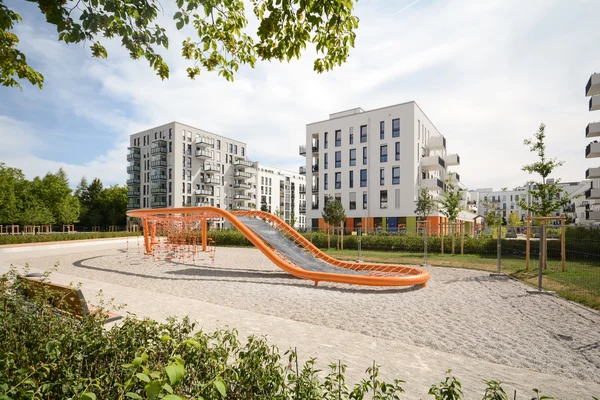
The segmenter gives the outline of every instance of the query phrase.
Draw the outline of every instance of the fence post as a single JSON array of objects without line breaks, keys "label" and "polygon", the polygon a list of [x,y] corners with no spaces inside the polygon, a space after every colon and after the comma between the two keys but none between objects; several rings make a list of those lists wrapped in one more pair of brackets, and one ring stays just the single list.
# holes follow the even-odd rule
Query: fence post
[{"label": "fence post", "polygon": [[497,238],[497,273],[501,273],[501,232],[502,226],[500,223],[498,227]]},{"label": "fence post", "polygon": [[313,230],[312,225],[309,229],[310,237],[310,242],[313,243],[313,241],[312,232]]},{"label": "fence post", "polygon": [[541,293],[542,289],[542,281],[544,261],[544,255],[545,257],[544,250],[545,237],[546,235],[545,224],[542,224],[540,227],[541,230],[539,246],[539,260],[538,283],[538,289]]},{"label": "fence post", "polygon": [[531,221],[530,217],[528,217],[526,223],[526,271],[529,271],[530,263],[530,246],[531,226]]},{"label": "fence post", "polygon": [[424,266],[427,266],[428,264],[428,222],[430,221],[426,220],[425,221],[424,243]]},{"label": "fence post", "polygon": [[358,241],[358,262],[362,261],[361,260],[360,256],[361,250],[361,242],[362,230],[360,227],[357,229]]},{"label": "fence post", "polygon": [[566,228],[565,223],[565,217],[563,214],[561,221],[561,264],[562,272],[565,272],[566,268],[565,267],[566,256],[565,245]]}]

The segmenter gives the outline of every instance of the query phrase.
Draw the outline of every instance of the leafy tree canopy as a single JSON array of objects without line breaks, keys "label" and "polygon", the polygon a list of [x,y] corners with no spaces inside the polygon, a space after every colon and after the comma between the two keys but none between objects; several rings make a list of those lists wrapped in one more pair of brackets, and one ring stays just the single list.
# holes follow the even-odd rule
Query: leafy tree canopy
[{"label": "leafy tree canopy", "polygon": [[451,221],[455,221],[460,213],[463,209],[461,204],[462,200],[462,191],[456,189],[454,185],[448,182],[447,186],[447,190],[443,193],[442,197],[438,202],[440,208],[440,212]]},{"label": "leafy tree canopy", "polygon": [[419,197],[416,204],[416,208],[414,212],[422,219],[420,220],[426,220],[426,217],[430,215],[434,211],[437,209],[437,205],[433,198],[428,189],[424,188],[419,191]]},{"label": "leafy tree canopy", "polygon": [[[191,35],[181,43],[182,56],[191,63],[186,72],[192,80],[203,70],[216,71],[230,82],[241,65],[255,66],[257,59],[287,61],[300,56],[310,42],[319,54],[314,61],[314,70],[321,73],[345,62],[354,43],[358,20],[353,14],[354,0],[288,0],[252,0],[252,12],[259,25],[253,37],[248,27],[248,17],[243,0],[176,0],[176,11],[172,17],[178,30],[187,29]],[[27,0],[36,4],[48,23],[56,27],[59,41],[67,43],[89,43],[92,57],[107,58],[109,54],[103,44],[106,39],[119,39],[132,59],[145,59],[161,79],[169,78],[169,67],[160,53],[161,48],[168,49],[169,41],[165,28],[156,23],[160,13],[165,12],[157,0],[88,0],[66,1]],[[15,24],[23,20],[21,16],[0,2],[0,85],[21,87],[17,79],[26,80],[42,89],[44,76],[29,66],[25,54],[18,49],[19,39],[13,31]]]},{"label": "leafy tree canopy", "polygon": [[325,196],[325,205],[322,211],[322,215],[326,223],[330,225],[335,226],[340,225],[346,218],[345,211],[341,201],[335,199],[330,195]]}]

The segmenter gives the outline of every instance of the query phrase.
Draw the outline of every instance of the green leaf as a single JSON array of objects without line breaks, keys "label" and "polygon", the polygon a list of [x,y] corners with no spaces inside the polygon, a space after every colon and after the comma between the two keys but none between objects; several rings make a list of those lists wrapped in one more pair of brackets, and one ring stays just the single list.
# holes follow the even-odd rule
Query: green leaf
[{"label": "green leaf", "polygon": [[90,392],[86,392],[81,395],[81,400],[96,400],[96,396],[94,393]]},{"label": "green leaf", "polygon": [[183,28],[184,24],[185,23],[181,20],[180,20],[176,23],[176,27],[179,31],[180,30]]},{"label": "green leaf", "polygon": [[176,386],[181,380],[182,379],[184,374],[184,367],[178,364],[172,364],[166,367],[165,366],[165,371],[167,374],[169,378],[170,383],[172,386]]},{"label": "green leaf", "polygon": [[169,335],[165,334],[160,338],[161,342],[164,342],[172,340],[172,339]]},{"label": "green leaf", "polygon": [[132,392],[128,392],[127,394],[126,392],[126,397],[128,397],[132,399],[142,399],[142,397],[137,394]]},{"label": "green leaf", "polygon": [[182,398],[178,396],[173,394],[166,395],[168,396],[163,397],[163,400],[182,400]]},{"label": "green leaf", "polygon": [[145,386],[145,389],[147,397],[152,400],[157,398],[161,390],[161,385],[160,381],[152,381]]},{"label": "green leaf", "polygon": [[150,382],[150,379],[146,374],[142,373],[137,373],[136,376],[139,379],[145,382]]},{"label": "green leaf", "polygon": [[222,397],[226,398],[226,387],[225,383],[221,378],[217,378],[213,383],[213,384],[217,390],[218,390]]},{"label": "green leaf", "polygon": [[138,368],[142,363],[143,361],[142,357],[135,357],[132,363],[132,365],[134,368]]}]

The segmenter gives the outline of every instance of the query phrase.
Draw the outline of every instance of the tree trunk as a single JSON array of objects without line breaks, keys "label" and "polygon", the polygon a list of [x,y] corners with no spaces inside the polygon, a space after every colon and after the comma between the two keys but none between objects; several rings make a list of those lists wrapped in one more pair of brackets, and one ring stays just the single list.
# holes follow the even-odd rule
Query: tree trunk
[{"label": "tree trunk", "polygon": [[343,246],[344,232],[344,224],[342,220],[341,225],[341,250],[343,250]]},{"label": "tree trunk", "polygon": [[454,256],[455,252],[455,242],[456,220],[454,220],[452,226],[452,241],[451,239],[452,252],[451,252]]},{"label": "tree trunk", "polygon": [[330,228],[328,223],[327,225],[328,241],[328,251],[330,248]]}]

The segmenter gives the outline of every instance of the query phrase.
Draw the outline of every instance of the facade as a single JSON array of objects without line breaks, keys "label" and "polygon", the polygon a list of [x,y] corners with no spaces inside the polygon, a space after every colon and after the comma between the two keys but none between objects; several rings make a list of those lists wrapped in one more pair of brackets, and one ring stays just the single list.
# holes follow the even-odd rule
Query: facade
[{"label": "facade", "polygon": [[270,167],[258,164],[257,169],[256,184],[257,208],[278,215],[289,224],[294,220],[294,228],[303,229],[306,227],[306,187],[305,176],[298,173],[274,167]]},{"label": "facade", "polygon": [[[586,169],[585,178],[592,181],[591,186],[585,193],[585,198],[584,211],[588,224],[600,224],[600,166]],[[585,133],[586,138],[593,140],[586,146],[585,153],[585,157],[590,159],[600,157],[600,144],[596,138],[600,137],[600,122],[593,122],[587,125]],[[586,97],[590,97],[589,106],[589,111],[600,110],[600,74],[596,73],[591,75],[585,89],[585,93]]]},{"label": "facade", "polygon": [[[346,226],[349,231],[361,227],[363,231],[382,230],[392,231],[404,227],[409,231],[416,229],[415,205],[421,188],[428,188],[436,199],[445,190],[447,179],[453,179],[456,187],[460,184],[460,176],[456,173],[449,175],[448,167],[460,165],[460,158],[458,154],[448,152],[446,140],[414,101],[367,111],[359,108],[331,114],[327,120],[306,124],[305,144],[300,147],[299,154],[306,156],[306,165],[300,167],[300,174],[306,174],[306,186],[311,189],[306,197],[307,213],[307,227],[324,229],[324,222],[321,214],[327,194],[341,200],[347,214]],[[430,217],[430,225],[434,230],[446,221],[439,213]],[[465,218],[471,218],[475,214],[465,213]]]}]

